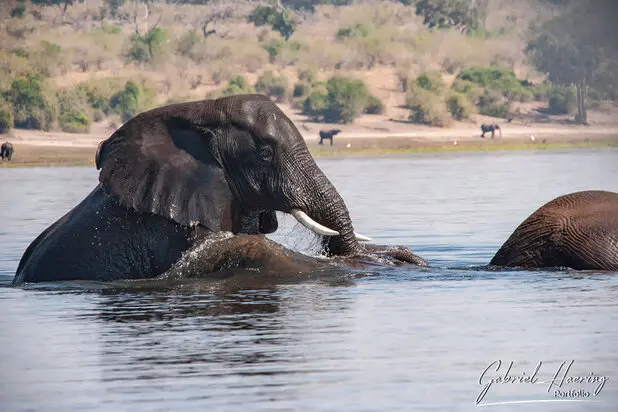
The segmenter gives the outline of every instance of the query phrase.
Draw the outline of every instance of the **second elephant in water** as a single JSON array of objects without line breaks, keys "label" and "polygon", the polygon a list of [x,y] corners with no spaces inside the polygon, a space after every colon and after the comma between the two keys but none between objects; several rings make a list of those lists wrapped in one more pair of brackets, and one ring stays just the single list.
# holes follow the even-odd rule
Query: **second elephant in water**
[{"label": "second elephant in water", "polygon": [[[243,278],[242,274],[250,273],[249,278],[254,282],[270,283],[274,279],[280,281],[306,279],[332,275],[334,273],[348,273],[348,269],[366,269],[372,266],[397,266],[407,262],[422,266],[428,266],[425,261],[412,253],[409,248],[397,246],[368,245],[364,254],[355,256],[344,256],[328,259],[312,257],[286,248],[262,235],[233,235],[228,232],[215,235],[195,246],[191,249],[163,275],[162,279],[182,278],[219,279],[237,275],[237,278]],[[260,270],[256,272],[237,271],[236,269]]]},{"label": "second elephant in water", "polygon": [[[84,200],[38,236],[26,250],[19,263],[14,282],[30,282],[64,280],[108,280],[152,278],[164,273],[187,251],[219,232],[258,234],[273,233],[277,228],[276,210],[292,214],[306,227],[326,237],[325,248],[328,255],[353,256],[368,252],[359,243],[364,237],[356,234],[346,204],[330,181],[315,163],[301,135],[288,117],[264,95],[237,95],[218,99],[169,105],[139,114],[127,122],[98,147],[96,159],[100,182]],[[402,256],[396,250],[392,255]]]},{"label": "second elephant in water", "polygon": [[605,270],[618,271],[618,193],[603,191],[582,191],[561,196],[549,202],[541,207],[519,225],[491,260],[490,265],[529,268],[567,267],[579,270]]}]

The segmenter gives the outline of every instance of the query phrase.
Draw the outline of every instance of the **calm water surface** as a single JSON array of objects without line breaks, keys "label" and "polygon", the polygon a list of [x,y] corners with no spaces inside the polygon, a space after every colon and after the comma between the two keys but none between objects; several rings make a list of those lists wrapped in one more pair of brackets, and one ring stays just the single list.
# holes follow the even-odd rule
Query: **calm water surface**
[{"label": "calm water surface", "polygon": [[[222,288],[215,283],[192,289],[155,291],[106,288],[102,285],[75,284],[29,287],[0,287],[0,403],[2,411],[271,410],[331,411],[470,411],[479,409],[502,411],[618,411],[618,274],[561,272],[483,271],[477,267],[486,264],[514,228],[540,205],[561,194],[586,189],[618,190],[618,150],[425,155],[383,158],[324,159],[318,162],[346,200],[358,231],[382,243],[408,245],[431,263],[432,269],[389,269],[338,282],[318,281],[253,288]],[[98,173],[92,168],[42,168],[38,169],[0,169],[0,284],[9,284],[22,253],[36,235],[80,201],[94,186]],[[316,239],[284,216],[281,232],[272,237],[297,250],[309,249]],[[493,383],[478,406],[475,402],[486,384],[498,376],[531,376],[541,361],[534,383]],[[600,383],[566,383],[557,388],[564,375],[609,378],[595,396]],[[554,402],[555,389],[571,393],[566,402]]]}]

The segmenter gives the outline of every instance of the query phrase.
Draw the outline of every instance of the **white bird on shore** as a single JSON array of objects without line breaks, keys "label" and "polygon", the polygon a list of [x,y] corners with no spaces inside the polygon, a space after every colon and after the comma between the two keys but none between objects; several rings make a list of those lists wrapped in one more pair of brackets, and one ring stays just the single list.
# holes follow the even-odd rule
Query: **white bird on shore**
[{"label": "white bird on shore", "polygon": [[535,139],[534,135],[530,135],[530,138],[529,138],[532,143],[536,142],[535,141]]}]

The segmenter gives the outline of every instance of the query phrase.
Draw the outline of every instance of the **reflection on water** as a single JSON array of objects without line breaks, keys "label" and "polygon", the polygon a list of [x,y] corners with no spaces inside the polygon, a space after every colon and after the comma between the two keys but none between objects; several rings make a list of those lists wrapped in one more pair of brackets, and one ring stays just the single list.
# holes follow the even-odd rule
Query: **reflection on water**
[{"label": "reflection on water", "polygon": [[[519,271],[493,272],[476,269],[486,263],[515,226],[541,204],[560,194],[583,189],[618,190],[618,150],[592,151],[410,156],[374,159],[319,160],[320,164],[347,201],[357,229],[382,243],[407,244],[431,263],[432,269],[392,268],[352,276],[324,277],[304,282],[185,282],[154,288],[146,282],[130,284],[71,283],[0,288],[0,363],[4,377],[0,393],[1,410],[227,410],[430,410],[443,411],[476,410],[475,400],[482,390],[478,377],[494,360],[502,360],[501,373],[512,360],[511,375],[532,374],[540,361],[539,384],[492,384],[482,402],[552,400],[555,388],[548,393],[548,383],[563,362],[575,360],[568,374],[610,377],[594,402],[515,404],[486,407],[491,410],[590,411],[615,411],[618,404],[618,330],[618,277],[614,275],[555,271],[543,273]],[[9,283],[25,247],[38,233],[83,198],[97,181],[95,169],[1,169],[0,280]],[[284,218],[281,232],[271,237],[298,250],[310,250],[315,239],[290,219]],[[596,384],[572,384],[568,388],[593,392]],[[492,368],[486,379],[500,375]]]}]

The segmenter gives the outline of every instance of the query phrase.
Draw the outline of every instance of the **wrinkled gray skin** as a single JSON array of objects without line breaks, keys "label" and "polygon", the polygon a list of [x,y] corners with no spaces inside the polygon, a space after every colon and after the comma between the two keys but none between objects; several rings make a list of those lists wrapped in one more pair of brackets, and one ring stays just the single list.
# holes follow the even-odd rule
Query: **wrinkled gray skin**
[{"label": "wrinkled gray skin", "polygon": [[[267,234],[277,230],[276,211],[287,212],[298,208],[319,223],[339,232],[338,236],[324,237],[326,254],[350,257],[368,254],[368,250],[357,242],[348,210],[342,198],[314,161],[302,137],[294,125],[274,103],[263,95],[239,95],[218,99],[169,105],[140,114],[130,120],[99,145],[96,156],[100,184],[79,204],[38,236],[24,252],[13,282],[32,282],[66,280],[94,280],[103,281],[150,278],[163,274],[186,252],[220,232]],[[427,265],[406,248],[390,250],[369,245],[373,253],[383,251],[397,260]]]},{"label": "wrinkled gray skin", "polygon": [[542,206],[520,224],[491,260],[490,265],[529,268],[567,267],[578,270],[618,270],[618,193],[603,191],[581,191],[561,196]]}]

